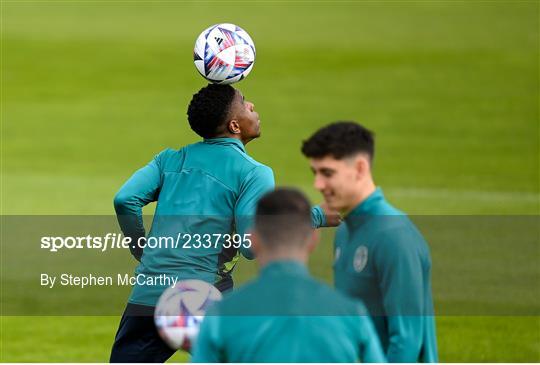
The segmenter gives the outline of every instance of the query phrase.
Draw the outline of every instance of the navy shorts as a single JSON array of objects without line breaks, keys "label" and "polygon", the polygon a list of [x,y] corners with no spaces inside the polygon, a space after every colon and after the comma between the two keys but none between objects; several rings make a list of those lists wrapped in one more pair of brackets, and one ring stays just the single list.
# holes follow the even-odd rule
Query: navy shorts
[{"label": "navy shorts", "polygon": [[[118,330],[116,334],[110,357],[110,363],[152,363],[157,362],[162,363],[169,359],[176,351],[170,348],[161,338],[158,333],[154,323],[154,307],[128,303],[121,319]],[[232,289],[233,284],[232,280],[228,280],[227,283],[223,282],[215,286],[222,292],[227,291]]]},{"label": "navy shorts", "polygon": [[175,352],[164,343],[157,331],[154,322],[154,307],[128,303],[121,320],[119,326],[112,349],[110,359],[110,363],[164,362],[172,356]]}]

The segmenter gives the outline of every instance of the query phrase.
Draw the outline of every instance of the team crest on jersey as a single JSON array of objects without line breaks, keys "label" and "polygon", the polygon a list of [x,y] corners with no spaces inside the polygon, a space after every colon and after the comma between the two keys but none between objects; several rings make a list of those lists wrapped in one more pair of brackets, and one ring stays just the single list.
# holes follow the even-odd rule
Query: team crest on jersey
[{"label": "team crest on jersey", "polygon": [[366,246],[362,245],[356,249],[353,260],[353,267],[356,272],[361,272],[365,267],[367,263],[368,259],[368,250]]}]

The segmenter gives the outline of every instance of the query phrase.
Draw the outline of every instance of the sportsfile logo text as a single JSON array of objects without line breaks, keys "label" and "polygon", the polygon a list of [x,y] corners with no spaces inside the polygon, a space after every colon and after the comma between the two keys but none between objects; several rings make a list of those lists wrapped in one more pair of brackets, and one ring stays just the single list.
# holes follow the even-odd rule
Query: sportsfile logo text
[{"label": "sportsfile logo text", "polygon": [[169,248],[174,249],[178,248],[187,249],[236,248],[251,248],[251,234],[201,234],[179,233],[174,237],[170,236],[160,237],[139,237],[134,243],[131,237],[126,237],[119,233],[108,233],[103,236],[94,236],[90,235],[82,236],[47,236],[41,237],[40,243],[40,247],[51,252],[58,252],[65,249],[69,250],[76,249],[93,249],[103,252],[109,249],[117,249],[142,248],[146,247],[152,249],[165,249]]}]

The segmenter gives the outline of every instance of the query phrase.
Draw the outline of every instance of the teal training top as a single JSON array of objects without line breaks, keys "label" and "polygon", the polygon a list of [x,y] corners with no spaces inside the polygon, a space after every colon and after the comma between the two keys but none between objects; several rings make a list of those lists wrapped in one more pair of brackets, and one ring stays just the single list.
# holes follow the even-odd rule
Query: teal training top
[{"label": "teal training top", "polygon": [[[134,173],[115,196],[114,205],[122,231],[126,237],[131,237],[134,242],[145,237],[142,215],[142,207],[157,200],[152,226],[147,238],[147,246],[143,249],[133,244],[132,253],[140,262],[134,273],[138,279],[128,302],[154,306],[163,290],[171,284],[173,278],[180,280],[197,279],[214,284],[232,280],[231,273],[238,258],[239,251],[248,258],[252,258],[246,235],[252,222],[257,200],[264,194],[274,188],[274,177],[271,169],[248,156],[241,141],[231,138],[216,138],[185,146],[179,150],[165,149],[144,167]],[[314,226],[319,227],[326,223],[321,207],[314,207],[312,211]],[[159,243],[151,238],[162,238]]]},{"label": "teal training top", "polygon": [[192,362],[206,362],[210,363],[225,362],[298,362],[355,362],[359,360],[366,362],[386,362],[381,346],[367,311],[359,301],[348,298],[310,277],[306,267],[299,262],[283,260],[270,263],[261,272],[259,278],[235,291],[209,309],[203,321],[193,352]]},{"label": "teal training top", "polygon": [[338,228],[335,239],[335,251],[334,278],[336,288],[342,292],[362,300],[371,314],[377,331],[389,362],[438,362],[431,285],[431,260],[428,246],[420,233],[406,215],[389,204],[385,199],[382,190],[378,189],[346,216],[344,221]]}]

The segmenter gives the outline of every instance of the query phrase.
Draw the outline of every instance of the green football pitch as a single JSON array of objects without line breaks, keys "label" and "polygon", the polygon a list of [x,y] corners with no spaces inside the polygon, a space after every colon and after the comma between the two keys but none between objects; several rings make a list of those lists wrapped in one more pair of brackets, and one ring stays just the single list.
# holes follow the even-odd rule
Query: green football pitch
[{"label": "green football pitch", "polygon": [[[440,360],[447,362],[540,362],[540,270],[536,267],[540,257],[538,236],[507,237],[495,246],[476,223],[496,217],[522,222],[540,214],[539,159],[539,1],[392,1],[376,2],[332,1],[193,2],[157,1],[1,1],[1,215],[113,215],[112,197],[127,177],[165,147],[175,148],[198,140],[187,124],[185,112],[192,94],[205,84],[192,63],[193,43],[200,31],[212,24],[231,21],[249,31],[257,46],[256,65],[247,79],[236,85],[261,114],[263,137],[247,146],[250,155],[273,168],[278,185],[298,186],[315,202],[319,201],[307,163],[299,151],[301,141],[317,128],[333,120],[353,119],[373,129],[378,137],[374,177],[392,203],[413,216],[414,221],[464,219],[469,223],[459,232],[450,229],[454,223],[425,229],[433,255],[433,279]],[[2,235],[2,302],[0,360],[4,362],[106,362],[120,316],[30,316],[39,299],[24,289],[33,278],[23,275],[25,252]],[[326,230],[310,264],[312,274],[331,284],[331,230]],[[256,275],[255,263],[241,260],[235,273],[238,284]],[[25,301],[21,301],[19,316],[7,315],[11,304],[6,298],[17,287]],[[130,290],[122,290],[109,312],[120,315]],[[133,269],[133,261],[126,252],[110,260],[111,271],[118,262]],[[509,233],[524,233],[501,227],[490,232],[494,240]],[[187,355],[178,353],[172,361],[188,361]],[[69,263],[84,268],[85,260]],[[474,251],[466,244],[474,237]]]}]

